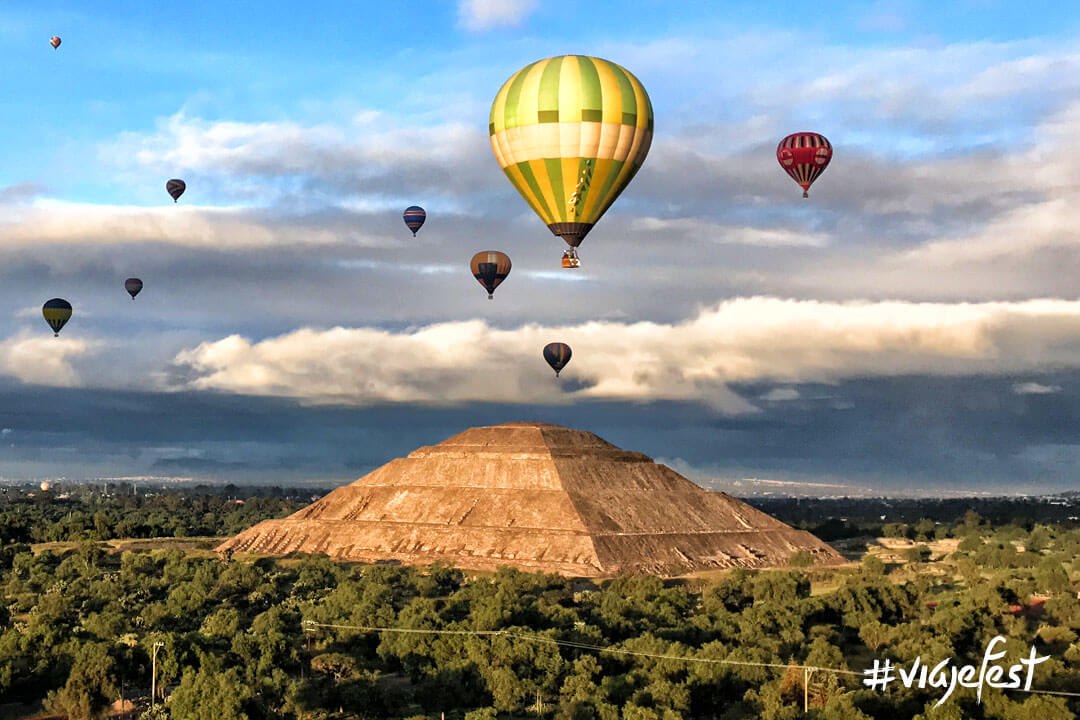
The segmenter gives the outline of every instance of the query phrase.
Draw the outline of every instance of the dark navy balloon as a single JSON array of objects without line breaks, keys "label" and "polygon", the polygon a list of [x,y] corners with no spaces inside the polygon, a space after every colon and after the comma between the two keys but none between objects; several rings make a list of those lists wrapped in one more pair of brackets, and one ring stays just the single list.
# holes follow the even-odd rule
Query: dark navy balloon
[{"label": "dark navy balloon", "polygon": [[547,344],[543,350],[543,357],[556,373],[557,378],[561,370],[567,365],[571,358],[572,352],[570,346],[564,343],[558,342]]},{"label": "dark navy balloon", "polygon": [[410,206],[404,211],[403,216],[404,221],[407,226],[412,232],[415,238],[417,232],[424,223],[426,219],[426,213],[423,208],[416,206]]},{"label": "dark navy balloon", "polygon": [[166,184],[166,189],[170,196],[174,199],[174,203],[178,201],[179,197],[186,191],[186,183],[180,179],[169,179]]},{"label": "dark navy balloon", "polygon": [[45,320],[54,331],[56,337],[70,318],[72,314],[72,305],[66,300],[59,298],[54,298],[47,301],[43,306],[42,312]]},{"label": "dark navy balloon", "polygon": [[125,288],[134,301],[136,295],[140,292],[143,287],[143,282],[138,278],[129,278],[125,280]]}]

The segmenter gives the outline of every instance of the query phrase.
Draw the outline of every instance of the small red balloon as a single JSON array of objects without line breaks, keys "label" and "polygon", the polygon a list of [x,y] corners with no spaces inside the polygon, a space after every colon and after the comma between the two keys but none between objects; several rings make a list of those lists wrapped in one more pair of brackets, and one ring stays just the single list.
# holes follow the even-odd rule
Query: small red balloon
[{"label": "small red balloon", "polygon": [[777,158],[781,166],[804,190],[803,197],[808,197],[808,191],[811,185],[821,174],[828,165],[832,157],[833,151],[831,144],[823,135],[809,132],[793,133],[785,138],[777,146]]}]

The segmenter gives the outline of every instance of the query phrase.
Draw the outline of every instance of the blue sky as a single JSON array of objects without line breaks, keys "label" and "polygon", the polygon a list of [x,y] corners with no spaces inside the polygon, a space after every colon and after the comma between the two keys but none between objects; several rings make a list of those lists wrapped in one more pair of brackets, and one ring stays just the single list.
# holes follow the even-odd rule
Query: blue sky
[{"label": "blue sky", "polygon": [[[175,474],[226,480],[342,481],[416,445],[437,442],[468,424],[538,418],[579,426],[667,461],[704,483],[755,477],[859,486],[1055,489],[1072,486],[1080,435],[1067,400],[1080,397],[1079,239],[1073,216],[1080,175],[1071,159],[1080,148],[1080,9],[1067,4],[990,2],[769,3],[563,2],[465,0],[461,2],[55,3],[0,9],[0,138],[0,478]],[[491,99],[506,77],[533,60],[562,53],[594,54],[621,63],[641,79],[655,106],[656,136],[642,171],[582,247],[584,266],[576,275],[556,267],[561,247],[505,181],[491,153],[485,130]],[[803,128],[827,134],[837,155],[806,201],[775,163],[777,139]],[[463,267],[473,252],[491,247],[510,252],[515,270],[490,303]],[[40,303],[58,294],[73,301],[76,316],[55,342],[40,319]],[[571,342],[575,358],[557,383],[537,357],[552,338]],[[235,418],[271,413],[295,431],[237,430]],[[402,225],[400,210],[414,203],[428,208],[429,221],[414,240]],[[393,408],[395,443],[369,439],[380,408]],[[130,408],[176,421],[133,433],[124,417]],[[184,177],[189,190],[175,206],[162,187],[169,177]],[[649,430],[653,416],[683,429],[684,442]],[[330,445],[302,427],[349,427]],[[129,274],[147,284],[134,304],[120,287]]]},{"label": "blue sky", "polygon": [[[879,84],[922,82],[903,62],[903,50],[983,46],[988,57],[1021,58],[1035,50],[1066,44],[1075,36],[1080,10],[1061,3],[969,2],[816,3],[812,15],[804,3],[726,2],[722,9],[695,3],[633,2],[620,12],[620,3],[505,3],[524,7],[513,26],[497,22],[471,30],[464,11],[454,2],[326,3],[303,9],[291,2],[241,2],[209,5],[125,3],[41,3],[3,12],[1,61],[7,69],[0,83],[7,109],[0,122],[7,145],[0,180],[10,185],[33,178],[71,199],[151,202],[130,179],[89,172],[95,144],[124,132],[151,132],[159,121],[180,111],[208,120],[325,122],[367,110],[385,113],[401,124],[421,125],[441,118],[450,103],[485,112],[491,84],[540,55],[635,47],[654,59],[654,67],[637,69],[646,81],[651,74],[677,81],[649,85],[665,127],[677,131],[719,118],[699,116],[695,103],[703,82],[746,93],[762,78],[785,79],[791,84],[808,83],[820,74],[819,62],[861,49],[897,53],[896,65],[883,64]],[[934,139],[880,119],[875,127],[845,128],[856,142],[871,144],[889,137],[890,152],[902,154],[941,149]],[[943,128],[954,147],[1025,137],[1021,127]],[[801,103],[790,115],[822,122],[847,120],[829,103]],[[715,46],[696,55],[721,61],[714,67],[683,68],[686,82],[677,82],[679,57],[690,45]],[[1054,106],[1054,97],[1028,98],[1033,108],[1010,108],[1015,121],[1031,120],[1027,112]],[[45,42],[53,32],[65,39],[54,54]],[[720,117],[739,118],[742,108],[732,104]],[[964,66],[935,69],[944,76]],[[674,68],[663,68],[664,56],[676,61]]]}]

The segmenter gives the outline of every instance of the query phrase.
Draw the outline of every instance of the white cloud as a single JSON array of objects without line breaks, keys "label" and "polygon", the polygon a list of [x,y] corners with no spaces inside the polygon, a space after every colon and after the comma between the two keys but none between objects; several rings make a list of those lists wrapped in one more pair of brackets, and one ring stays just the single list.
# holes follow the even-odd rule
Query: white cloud
[{"label": "white cloud", "polygon": [[[904,125],[893,129],[903,138],[932,128],[949,131],[950,138],[957,132],[950,124],[962,120],[976,124],[966,132],[970,138],[975,128],[1001,134],[1008,127],[993,128],[989,118],[1024,112],[1023,101],[1049,92],[1067,96],[1078,88],[1077,71],[1080,66],[1080,54],[1040,45],[1037,41],[993,42],[984,41],[923,47],[911,45],[887,47],[874,50],[844,46],[828,46],[816,49],[812,78],[799,72],[791,75],[781,84],[764,84],[751,92],[754,104],[762,108],[784,104],[798,106],[829,104],[832,117],[839,116],[845,124],[856,121],[864,128],[880,127],[881,122],[898,121]],[[1069,43],[1060,46],[1071,50]]]},{"label": "white cloud", "polygon": [[[306,119],[259,122],[212,121],[186,111],[165,118],[149,133],[124,133],[100,150],[101,167],[122,172],[106,182],[130,182],[118,195],[153,207],[92,205],[49,201],[29,184],[0,191],[0,249],[8,278],[30,277],[43,265],[53,272],[124,264],[111,245],[130,244],[140,273],[167,272],[179,264],[179,252],[158,245],[196,248],[189,265],[212,262],[222,275],[234,268],[236,297],[261,297],[263,286],[297,278],[287,300],[276,297],[261,305],[258,330],[251,330],[250,312],[227,332],[216,328],[204,339],[231,332],[264,336],[323,322],[322,299],[333,291],[340,324],[417,323],[477,316],[474,306],[463,304],[452,268],[478,248],[497,245],[511,253],[516,267],[498,306],[500,327],[533,320],[573,323],[599,306],[603,317],[675,321],[724,298],[759,294],[818,299],[888,298],[941,300],[1073,296],[1069,282],[1077,240],[1070,209],[1080,177],[1069,158],[1080,152],[1080,105],[1061,92],[1062,111],[1022,124],[1022,143],[1000,144],[963,125],[933,133],[910,118],[970,85],[963,104],[970,111],[999,82],[1021,94],[1067,82],[1072,56],[1035,45],[980,43],[929,48],[867,50],[833,46],[821,49],[823,88],[810,105],[828,117],[838,156],[806,201],[774,162],[775,138],[794,125],[776,84],[803,80],[772,72],[780,45],[742,32],[729,43],[705,43],[689,34],[635,46],[600,44],[596,50],[631,67],[656,92],[658,137],[642,171],[584,244],[582,273],[561,273],[556,264],[560,248],[498,170],[484,131],[486,112],[423,116],[374,112],[353,105],[307,112]],[[867,101],[865,81],[909,64],[914,101],[885,123],[844,114]],[[725,63],[706,62],[717,54],[744,54],[758,75],[718,85],[697,83],[694,74]],[[880,136],[892,132],[937,143],[963,137],[949,152],[899,160],[900,147]],[[400,208],[415,201],[429,208],[429,222],[416,242],[402,230]],[[205,307],[195,300],[162,319],[207,327]],[[297,253],[264,252],[264,248],[309,250],[304,261],[357,270],[357,276],[296,267]],[[174,174],[189,179],[189,190],[178,206],[170,203],[159,181]],[[402,285],[394,268],[423,275],[423,285]],[[549,296],[543,305],[514,299],[515,289]],[[578,299],[550,291],[556,280],[572,283]],[[295,291],[302,281],[323,283],[324,294]],[[469,89],[486,106],[503,73],[489,90]],[[970,152],[971,142],[984,142],[985,151]],[[218,251],[232,252],[226,268]]]},{"label": "white cloud", "polygon": [[463,25],[471,30],[483,30],[503,26],[514,26],[520,24],[535,8],[537,4],[536,0],[459,0],[459,18]]},{"label": "white cloud", "polygon": [[978,262],[1003,261],[1009,258],[1030,255],[1038,251],[1056,247],[1080,247],[1080,235],[1075,232],[1074,202],[1063,199],[1051,199],[1047,201],[1021,206],[994,220],[978,231],[968,236],[936,240],[904,252],[900,258],[920,263],[927,262],[938,265],[953,265]]},{"label": "white cloud", "polygon": [[[1036,129],[1033,145],[979,166],[978,158],[953,168],[954,180],[966,187],[965,194],[995,188],[990,195],[1027,194],[1026,202],[1019,202],[992,217],[975,230],[959,237],[931,238],[920,246],[903,252],[905,257],[916,262],[929,262],[941,265],[978,262],[993,262],[1027,255],[1053,248],[1077,248],[1080,244],[1073,209],[1080,191],[1080,169],[1068,159],[1080,152],[1080,100],[1052,115]],[[977,197],[969,195],[969,202]]]},{"label": "white cloud", "polygon": [[[113,166],[138,168],[142,177],[150,169],[164,177],[170,174],[194,175],[213,191],[203,190],[204,197],[222,193],[262,204],[273,201],[276,195],[315,195],[330,192],[332,201],[366,195],[390,194],[407,188],[462,192],[477,186],[476,167],[493,165],[486,127],[479,123],[447,123],[419,128],[377,113],[359,113],[348,122],[305,125],[290,121],[263,122],[209,121],[180,112],[160,120],[153,134],[127,132],[99,148],[99,161]],[[188,197],[201,186],[189,178]]]},{"label": "white cloud", "polygon": [[[923,373],[947,375],[1019,372],[1080,365],[1080,302],[1037,300],[1013,303],[949,304],[893,302],[838,303],[752,298],[725,302],[678,324],[593,322],[570,326],[545,327],[528,325],[508,330],[494,329],[481,320],[441,323],[399,333],[370,328],[303,329],[256,343],[237,335],[181,352],[175,359],[189,377],[183,388],[293,397],[312,403],[372,404],[382,402],[502,402],[561,403],[579,399],[659,400],[666,399],[701,400],[726,412],[753,412],[757,408],[727,388],[727,383],[766,380],[788,383],[834,381],[845,377]],[[540,347],[554,339],[571,344],[574,358],[557,382],[540,358]]]},{"label": "white cloud", "polygon": [[1045,385],[1034,382],[1018,383],[1013,385],[1013,391],[1017,394],[1052,394],[1060,392],[1063,389],[1059,386],[1051,385]]},{"label": "white cloud", "polygon": [[67,387],[81,386],[84,380],[71,362],[96,347],[93,341],[67,337],[54,337],[43,333],[35,334],[23,332],[0,343],[0,374],[11,376],[25,383]]},{"label": "white cloud", "polygon": [[[684,135],[668,133],[658,138],[642,172],[594,235],[598,236],[621,217],[640,243],[650,236],[676,241],[695,266],[729,265],[730,256],[696,250],[704,239],[711,245],[773,249],[797,248],[845,250],[839,261],[851,264],[849,246],[858,242],[904,249],[881,260],[917,283],[928,265],[946,266],[1074,243],[1068,211],[1080,178],[1069,158],[1080,151],[1080,103],[1072,104],[1033,127],[1030,144],[993,146],[992,150],[897,162],[889,145],[853,137],[839,144],[836,161],[812,192],[813,202],[821,211],[815,224],[792,222],[798,190],[774,164],[770,147],[747,146],[745,128],[751,128],[752,145],[780,131],[754,115],[736,130],[705,127]],[[395,118],[366,112],[336,124],[213,122],[179,113],[162,120],[154,134],[127,133],[101,150],[103,161],[134,163],[141,179],[147,172],[197,174],[190,190],[240,203],[268,203],[295,214],[296,206],[383,210],[403,197],[431,196],[490,221],[517,209],[523,217],[531,214],[498,171],[480,123],[447,124],[430,127],[401,127]],[[171,207],[140,221],[135,233],[171,238],[184,234],[191,243],[219,244],[224,237],[258,246],[297,235],[277,222],[255,221],[236,208],[224,208],[219,216],[199,207],[199,215],[174,224]],[[0,231],[30,239],[41,226],[47,235],[89,234],[76,223],[52,222],[43,200],[30,207],[13,207]],[[1072,60],[1049,55],[1029,57],[1008,66],[1017,77],[1026,78]],[[101,212],[119,217],[97,218],[89,208],[89,228],[107,229],[116,221],[123,237],[141,208],[120,208]],[[307,242],[341,239],[344,228],[325,229],[309,223],[301,237]],[[948,52],[1000,55],[1017,49],[981,47]],[[384,238],[362,238],[355,227],[350,241],[383,246]],[[789,283],[760,288],[766,292],[790,293]],[[917,105],[934,105],[923,88]],[[833,275],[828,289],[845,290]],[[849,272],[849,282],[857,284],[863,274]],[[507,202],[491,202],[493,191]],[[873,155],[859,148],[871,143]]]},{"label": "white cloud", "polygon": [[366,247],[390,247],[401,244],[401,240],[380,233],[340,224],[333,225],[290,218],[276,218],[260,211],[236,207],[228,208],[167,205],[152,208],[63,202],[40,198],[29,204],[6,208],[0,224],[0,240],[6,248],[47,244],[80,245],[105,245],[140,243],[166,243],[184,246],[226,250],[277,246],[349,244]]},{"label": "white cloud", "polygon": [[[809,31],[794,31],[778,27],[766,32],[704,27],[646,41],[601,42],[595,53],[616,60],[639,76],[648,88],[663,87],[672,111],[656,118],[670,132],[687,129],[704,143],[707,139],[730,156],[732,147],[746,147],[769,138],[774,145],[786,128],[815,126],[837,143],[837,162],[856,144],[895,158],[921,154],[952,153],[1022,136],[1052,99],[1074,97],[1080,88],[1080,61],[1074,38],[1032,38],[1015,41],[927,42],[910,33],[907,43],[829,44]],[[891,2],[867,13],[862,19],[879,30],[896,31],[911,14]],[[710,133],[711,128],[733,122],[735,118],[761,118],[750,131]],[[724,83],[711,82],[714,67],[739,66],[742,72],[727,76]],[[812,48],[814,63],[800,64],[792,48]],[[707,116],[716,120],[706,125],[700,119]]]},{"label": "white cloud", "polygon": [[669,235],[675,233],[692,237],[699,242],[708,242],[717,244],[750,245],[769,247],[800,246],[809,247],[823,247],[829,244],[829,240],[826,236],[802,230],[791,230],[780,228],[763,228],[723,224],[690,217],[666,219],[651,217],[641,217],[633,220],[630,224],[630,229],[635,231]]},{"label": "white cloud", "polygon": [[801,397],[800,393],[796,389],[792,388],[779,387],[771,390],[760,397],[761,400],[769,402],[782,402],[795,400]]}]

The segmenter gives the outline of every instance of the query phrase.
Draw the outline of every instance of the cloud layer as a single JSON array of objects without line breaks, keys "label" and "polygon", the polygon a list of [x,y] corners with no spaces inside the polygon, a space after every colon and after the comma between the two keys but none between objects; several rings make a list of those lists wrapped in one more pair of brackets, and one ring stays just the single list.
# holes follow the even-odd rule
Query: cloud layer
[{"label": "cloud layer", "polygon": [[94,379],[81,377],[74,366],[74,360],[93,348],[97,344],[83,339],[74,340],[24,332],[0,342],[0,372],[25,383],[64,387],[72,387],[92,383]]},{"label": "cloud layer", "polygon": [[[401,332],[364,328],[305,329],[254,343],[238,335],[202,344],[176,356],[176,365],[183,369],[184,388],[300,398],[305,401],[353,404],[479,402],[562,403],[583,399],[654,400],[701,400],[724,412],[748,412],[757,408],[729,389],[732,383],[766,381],[798,383],[835,381],[854,377],[923,374],[995,374],[1080,366],[1080,302],[1049,300],[983,304],[841,303],[750,298],[728,301],[679,324],[591,322],[573,326],[528,325],[510,330],[493,329],[480,320],[444,323]],[[559,384],[550,378],[540,359],[540,347],[551,341],[568,341],[575,353]],[[799,394],[776,393],[766,400],[796,399]]]},{"label": "cloud layer", "polygon": [[[332,443],[385,442],[361,432],[393,411],[404,429],[438,414],[442,437],[463,425],[539,416],[573,425],[603,416],[597,427],[619,428],[625,414],[641,424],[621,444],[679,458],[721,474],[783,482],[806,475],[843,485],[849,478],[923,473],[920,454],[897,451],[898,444],[931,448],[933,473],[1061,479],[1080,441],[1072,411],[1080,329],[1075,278],[1080,275],[1080,240],[1072,210],[1080,193],[1080,58],[1068,38],[965,42],[916,37],[919,15],[879,2],[851,21],[872,33],[903,33],[905,45],[828,43],[799,29],[771,26],[767,34],[710,24],[657,34],[593,33],[585,50],[531,22],[526,31],[474,32],[518,25],[552,9],[534,2],[471,0],[456,5],[463,46],[381,57],[378,67],[347,68],[327,51],[281,72],[305,76],[317,67],[331,83],[255,109],[243,98],[282,95],[285,79],[233,96],[210,88],[185,100],[153,98],[127,131],[91,138],[93,122],[36,175],[11,173],[0,193],[0,318],[0,372],[21,394],[97,403],[88,418],[120,396],[154,432],[116,446],[86,418],[79,436],[27,435],[33,402],[1,416],[5,442],[26,443],[21,467],[78,467],[78,448],[96,447],[128,472],[202,473],[322,468],[318,456],[331,453],[337,473],[375,460],[332,454],[329,442],[288,440],[317,416],[323,433],[339,412],[355,419]],[[532,59],[564,50],[595,53],[626,65],[648,86],[656,112],[656,140],[641,172],[581,248],[583,268],[568,274],[557,267],[561,247],[505,181],[490,151],[485,125],[492,94],[509,74]],[[800,127],[824,132],[836,146],[835,160],[806,199],[774,162],[776,139]],[[514,271],[490,303],[465,267],[473,252],[502,248],[513,257]],[[256,410],[304,420],[270,430],[272,449],[235,429]],[[46,330],[38,308],[53,295],[71,299],[76,315],[58,340]],[[553,339],[571,343],[575,356],[559,381],[542,362],[540,348]],[[399,213],[414,202],[428,208],[428,222],[416,239],[406,231]],[[185,177],[189,190],[177,206],[164,195],[164,180]],[[230,417],[192,442],[190,429],[220,410]],[[136,303],[121,288],[128,274],[147,282]],[[172,428],[149,421],[182,405]],[[251,54],[243,77],[266,75]],[[717,83],[716,68],[741,68]],[[453,35],[453,5],[441,29]]]}]

